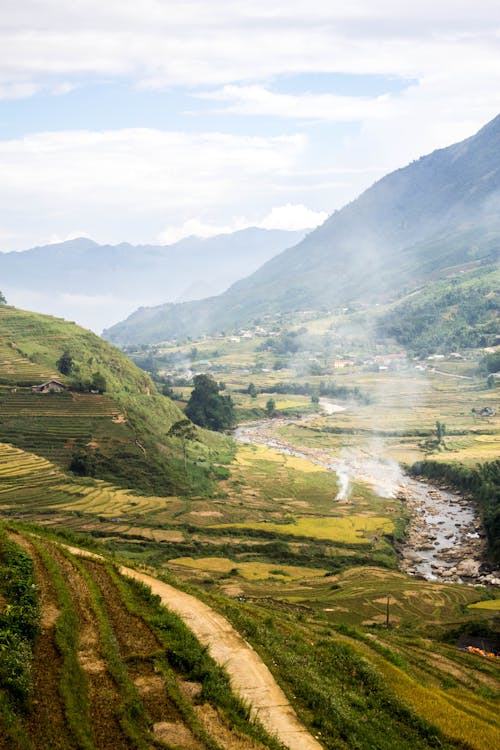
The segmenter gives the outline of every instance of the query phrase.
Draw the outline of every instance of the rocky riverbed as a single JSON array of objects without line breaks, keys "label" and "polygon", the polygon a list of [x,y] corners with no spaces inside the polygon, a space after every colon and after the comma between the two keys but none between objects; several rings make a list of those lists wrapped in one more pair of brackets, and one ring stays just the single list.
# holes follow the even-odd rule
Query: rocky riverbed
[{"label": "rocky riverbed", "polygon": [[[368,483],[382,497],[396,497],[407,505],[412,516],[404,542],[400,545],[401,569],[409,574],[429,580],[488,585],[500,585],[500,571],[491,569],[483,563],[486,544],[484,532],[478,512],[472,501],[448,489],[441,488],[405,475],[397,464],[383,460],[365,450],[345,452],[339,457],[332,457],[324,450],[295,446],[275,436],[274,428],[300,420],[285,419],[281,420],[264,420],[257,423],[242,425],[235,430],[234,437],[242,442],[264,445],[285,453],[302,457],[337,473],[340,487],[336,500],[348,499],[350,481],[354,479]],[[335,404],[329,404],[335,410]]]},{"label": "rocky riverbed", "polygon": [[489,585],[500,585],[500,572],[492,570],[483,563],[486,545],[484,531],[476,508],[471,500],[449,490],[434,486],[405,476],[398,492],[398,497],[405,502],[411,513],[411,519],[405,540],[400,550],[403,570],[408,573],[421,576],[425,579]]}]

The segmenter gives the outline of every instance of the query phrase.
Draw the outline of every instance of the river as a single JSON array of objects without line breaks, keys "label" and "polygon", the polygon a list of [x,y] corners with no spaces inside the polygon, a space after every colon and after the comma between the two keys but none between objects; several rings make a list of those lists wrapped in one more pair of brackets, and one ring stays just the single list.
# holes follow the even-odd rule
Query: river
[{"label": "river", "polygon": [[[380,459],[380,451],[360,448],[342,452],[340,456],[332,456],[325,450],[303,446],[298,447],[276,436],[276,428],[295,423],[303,423],[317,418],[317,413],[300,418],[275,418],[241,425],[234,430],[234,438],[241,442],[266,446],[287,454],[304,458],[330,471],[336,472],[339,480],[339,490],[332,502],[349,500],[350,484],[353,479],[369,484],[379,496],[402,500],[410,510],[411,518],[404,542],[399,549],[402,571],[428,580],[478,584],[500,584],[500,573],[485,570],[482,565],[485,549],[485,536],[477,509],[471,501],[448,489],[444,489],[404,474],[397,463]],[[346,408],[323,398],[319,404],[325,414],[333,414]]]}]

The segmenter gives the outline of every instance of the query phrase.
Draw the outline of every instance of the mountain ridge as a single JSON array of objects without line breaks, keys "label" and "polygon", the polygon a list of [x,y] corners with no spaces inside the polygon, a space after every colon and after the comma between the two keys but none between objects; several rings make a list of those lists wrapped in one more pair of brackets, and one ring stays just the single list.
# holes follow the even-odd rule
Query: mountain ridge
[{"label": "mountain ridge", "polygon": [[139,306],[147,303],[197,299],[222,292],[236,280],[254,270],[271,257],[304,236],[304,232],[249,228],[209,238],[188,237],[170,245],[134,244],[123,242],[116,245],[100,244],[91,239],[83,237],[21,251],[0,254],[0,275],[2,291],[13,304],[40,312],[69,318],[96,331],[110,325]]},{"label": "mountain ridge", "polygon": [[[464,141],[433,152],[383,177],[353,201],[331,215],[326,221],[297,244],[268,261],[250,276],[237,282],[220,296],[194,303],[169,304],[137,311],[125,321],[105,331],[103,336],[119,344],[159,341],[171,337],[212,333],[231,324],[241,325],[262,314],[312,308],[333,308],[344,304],[386,301],[406,292],[412,287],[463,263],[493,263],[497,261],[500,233],[500,115]],[[147,328],[140,329],[147,318]]]}]

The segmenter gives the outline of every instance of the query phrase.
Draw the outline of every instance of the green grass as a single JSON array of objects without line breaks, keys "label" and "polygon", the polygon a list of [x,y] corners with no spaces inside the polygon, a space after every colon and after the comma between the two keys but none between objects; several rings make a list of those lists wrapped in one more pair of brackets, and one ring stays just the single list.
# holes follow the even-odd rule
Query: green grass
[{"label": "green grass", "polygon": [[[85,456],[85,473],[151,494],[205,494],[213,492],[212,463],[226,461],[231,454],[231,441],[223,436],[213,436],[200,429],[189,453],[189,473],[185,470],[182,450],[177,441],[166,436],[171,425],[182,418],[183,413],[170,399],[159,395],[150,377],[138,368],[122,353],[90,332],[60,319],[0,306],[0,424],[4,441],[48,458],[66,470],[72,463],[74,455]],[[34,394],[29,387],[55,376],[74,389],[70,392],[55,394]],[[78,392],[80,383],[90,380],[94,372],[100,372],[106,381],[106,396]],[[66,349],[73,358],[73,368],[67,377],[57,372],[57,360]]]},{"label": "green grass", "polygon": [[23,549],[9,538],[4,530],[0,528],[0,591],[3,601],[0,611],[0,692],[11,704],[14,710],[26,711],[31,697],[32,685],[31,666],[34,644],[40,625],[40,614],[32,560]]}]

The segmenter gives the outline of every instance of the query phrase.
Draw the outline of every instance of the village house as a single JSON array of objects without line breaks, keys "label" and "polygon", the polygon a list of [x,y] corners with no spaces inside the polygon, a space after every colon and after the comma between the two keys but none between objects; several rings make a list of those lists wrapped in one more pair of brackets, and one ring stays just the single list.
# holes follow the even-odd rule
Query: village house
[{"label": "village house", "polygon": [[52,379],[48,381],[39,385],[32,385],[32,391],[38,393],[59,393],[68,390],[67,386],[55,379]]},{"label": "village house", "polygon": [[336,369],[341,369],[351,366],[355,363],[351,360],[347,359],[338,359],[333,361],[333,368]]}]

